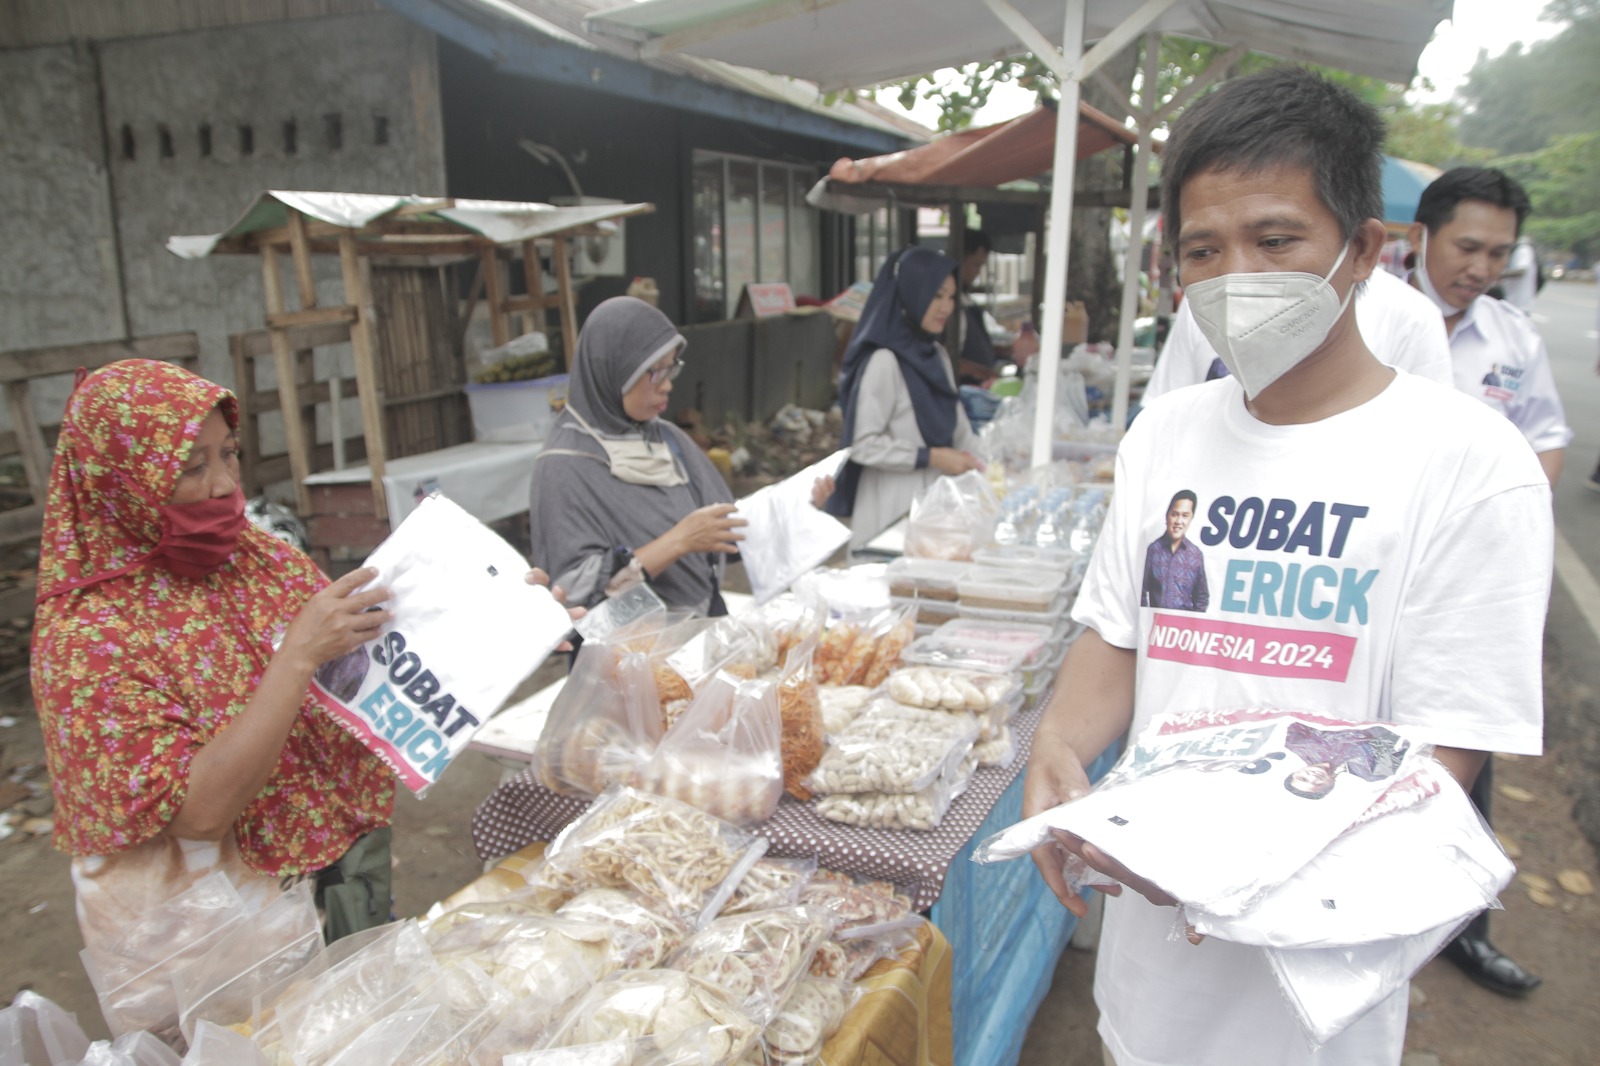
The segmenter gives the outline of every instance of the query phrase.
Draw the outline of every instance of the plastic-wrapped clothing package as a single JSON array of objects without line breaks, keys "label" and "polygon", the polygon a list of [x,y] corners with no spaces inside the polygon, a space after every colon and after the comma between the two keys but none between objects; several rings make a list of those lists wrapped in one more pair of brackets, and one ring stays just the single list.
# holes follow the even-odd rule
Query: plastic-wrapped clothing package
[{"label": "plastic-wrapped clothing package", "polygon": [[117,1035],[147,1030],[176,1046],[180,1039],[178,1007],[170,977],[189,962],[201,956],[232,929],[247,920],[247,909],[224,871],[214,870],[182,892],[153,908],[125,930],[116,943],[85,948],[79,955],[95,989],[108,1027]]},{"label": "plastic-wrapped clothing package", "polygon": [[1036,815],[983,842],[975,855],[981,862],[1017,857],[1049,839],[1049,830],[1059,828],[1083,838],[1185,903],[1223,917],[1238,916],[1267,890],[1284,882],[1359,818],[1390,785],[1410,775],[1432,749],[1390,723],[1354,723],[1283,711],[1244,711],[1156,718],[1089,795]]},{"label": "plastic-wrapped clothing package", "polygon": [[1339,947],[1265,949],[1267,960],[1281,991],[1312,1046],[1321,1046],[1394,994],[1405,994],[1406,983],[1459,932],[1469,919],[1453,921],[1430,931],[1385,941]]},{"label": "plastic-wrapped clothing package", "polygon": [[776,681],[742,681],[722,673],[707,683],[660,741],[652,758],[640,767],[629,783],[644,791],[680,800],[736,825],[751,825],[768,819],[776,809],[784,787],[781,750],[782,722]]},{"label": "plastic-wrapped clothing package", "polygon": [[[1287,948],[1311,948],[1365,944],[1425,933],[1443,925],[1460,923],[1488,907],[1498,907],[1497,895],[1513,879],[1515,868],[1457,783],[1440,763],[1429,761],[1385,794],[1380,804],[1401,793],[1393,810],[1367,819],[1335,840],[1284,883],[1268,891],[1240,916],[1221,919],[1194,908],[1185,908],[1185,919],[1197,932],[1238,943]],[[1380,875],[1386,871],[1404,872],[1395,878]]]},{"label": "plastic-wrapped clothing package", "polygon": [[752,864],[765,853],[768,841],[682,802],[629,788],[614,787],[601,794],[587,810],[562,830],[546,851],[545,862],[536,870],[536,882],[541,886],[575,893],[588,888],[631,888],[665,904],[672,913],[699,926],[713,918]]},{"label": "plastic-wrapped clothing package", "polygon": [[561,794],[590,797],[627,778],[652,754],[663,733],[660,709],[647,655],[618,641],[583,644],[567,680],[550,709],[531,759],[531,772],[543,786]]},{"label": "plastic-wrapped clothing package", "polygon": [[747,522],[741,547],[741,557],[756,604],[763,604],[786,589],[799,578],[822,564],[850,539],[850,528],[810,503],[814,480],[839,468],[848,453],[842,451],[774,485],[767,486],[738,501],[737,514]]},{"label": "plastic-wrapped clothing package", "polygon": [[0,1066],[55,1066],[79,1061],[88,1050],[90,1042],[76,1022],[75,1016],[47,998],[28,990],[17,992],[10,1006],[0,1010]]},{"label": "plastic-wrapped clothing package", "polygon": [[388,765],[412,792],[425,792],[515,688],[572,632],[571,618],[546,587],[526,584],[527,565],[518,552],[475,518],[436,493],[426,499],[365,561],[379,572],[373,583],[392,591],[386,606],[393,616],[376,639],[317,670],[311,696],[348,731]]},{"label": "plastic-wrapped clothing package", "polygon": [[324,945],[310,881],[300,881],[262,909],[251,920],[234,925],[213,947],[172,975],[181,1031],[188,1042],[193,1042],[197,1024],[203,1020],[225,1026],[250,1019],[255,995],[301,970]]}]

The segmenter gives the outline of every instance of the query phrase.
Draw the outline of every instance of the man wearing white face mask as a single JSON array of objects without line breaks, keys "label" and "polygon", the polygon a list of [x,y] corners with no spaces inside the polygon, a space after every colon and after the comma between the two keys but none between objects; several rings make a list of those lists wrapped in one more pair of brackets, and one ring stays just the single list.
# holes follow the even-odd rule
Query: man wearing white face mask
[{"label": "man wearing white face mask", "polygon": [[1463,166],[1444,173],[1423,191],[1407,241],[1418,250],[1417,265],[1409,280],[1434,304],[1447,326],[1455,386],[1509,418],[1533,448],[1552,485],[1557,481],[1573,430],[1567,425],[1544,344],[1528,315],[1511,303],[1485,295],[1501,278],[1532,206],[1519,183],[1498,170]]},{"label": "man wearing white face mask", "polygon": [[[1423,295],[1394,275],[1380,269],[1373,272],[1354,298],[1356,322],[1366,343],[1379,360],[1400,370],[1449,385],[1452,380],[1449,345],[1435,308]],[[1195,321],[1193,310],[1187,298],[1178,308],[1153,373],[1144,390],[1142,403],[1146,403],[1177,388],[1200,383],[1227,374],[1227,368]]]},{"label": "man wearing white face mask", "polygon": [[[1227,83],[1185,110],[1164,151],[1162,203],[1196,322],[1231,373],[1153,400],[1130,429],[1118,451],[1115,495],[1072,615],[1089,629],[1072,645],[1035,735],[1024,791],[1025,817],[1086,793],[1084,766],[1127,730],[1141,731],[1159,714],[1290,706],[1334,719],[1402,724],[1435,745],[1436,757],[1468,788],[1490,751],[1539,752],[1542,744],[1541,643],[1554,547],[1549,485],[1529,450],[1507,422],[1450,388],[1386,366],[1369,348],[1349,304],[1381,254],[1381,120],[1372,107],[1307,70],[1285,66]],[[1063,854],[1069,851],[1126,888],[1107,902],[1094,988],[1108,1060],[1127,1066],[1356,1066],[1400,1061],[1408,1003],[1404,986],[1313,1052],[1258,949],[1214,939],[1173,940],[1172,896],[1090,844],[1061,834],[1033,857],[1061,903],[1081,914],[1085,905],[1063,878]],[[1139,595],[1149,547],[1178,489],[1203,502],[1183,532],[1199,546],[1209,595],[1198,611],[1170,611]],[[1404,867],[1392,871],[1396,892],[1406,891]]]}]

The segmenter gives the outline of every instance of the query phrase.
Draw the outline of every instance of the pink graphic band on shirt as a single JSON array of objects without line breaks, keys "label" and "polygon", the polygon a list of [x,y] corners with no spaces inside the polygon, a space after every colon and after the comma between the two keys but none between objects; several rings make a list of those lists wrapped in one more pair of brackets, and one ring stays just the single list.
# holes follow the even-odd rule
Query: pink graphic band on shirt
[{"label": "pink graphic band on shirt", "polygon": [[1152,658],[1263,676],[1300,678],[1343,682],[1347,677],[1358,638],[1336,634],[1269,627],[1191,616],[1156,612],[1147,639],[1147,655]]}]

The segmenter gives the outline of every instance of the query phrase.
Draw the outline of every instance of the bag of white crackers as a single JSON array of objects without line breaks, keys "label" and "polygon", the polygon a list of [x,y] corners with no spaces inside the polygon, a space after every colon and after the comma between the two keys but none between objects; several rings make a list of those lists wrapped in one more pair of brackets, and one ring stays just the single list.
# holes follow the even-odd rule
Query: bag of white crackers
[{"label": "bag of white crackers", "polygon": [[385,606],[393,616],[377,638],[318,669],[310,691],[321,706],[396,773],[412,792],[424,793],[519,684],[554,650],[573,628],[567,613],[546,588],[525,583],[526,562],[514,548],[450,500],[436,494],[427,498],[365,561],[380,572],[371,585],[388,587],[392,596]]}]

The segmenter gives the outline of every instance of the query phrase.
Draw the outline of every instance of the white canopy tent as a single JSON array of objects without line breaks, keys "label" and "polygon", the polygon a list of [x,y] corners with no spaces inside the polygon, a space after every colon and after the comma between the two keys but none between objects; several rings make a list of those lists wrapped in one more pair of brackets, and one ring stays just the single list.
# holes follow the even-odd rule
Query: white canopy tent
[{"label": "white canopy tent", "polygon": [[[1064,303],[1080,83],[1142,34],[1155,42],[1168,33],[1234,46],[1202,77],[1167,102],[1126,108],[1137,119],[1140,139],[1132,188],[1147,187],[1151,129],[1251,50],[1400,82],[1408,81],[1437,23],[1451,16],[1453,0],[1146,0],[1135,8],[1131,0],[981,0],[982,11],[972,0],[644,0],[590,17],[590,29],[632,42],[644,58],[672,50],[806,79],[826,90],[881,84],[947,67],[1014,56],[1029,50],[1052,65],[1061,83],[1050,214],[1046,237],[1046,268],[1038,408],[1033,451],[1036,465],[1050,461]],[[1126,266],[1113,425],[1125,422],[1139,244],[1131,241]],[[1133,196],[1132,232],[1142,232],[1145,197]],[[1146,49],[1145,84],[1154,84],[1158,49]]]}]

